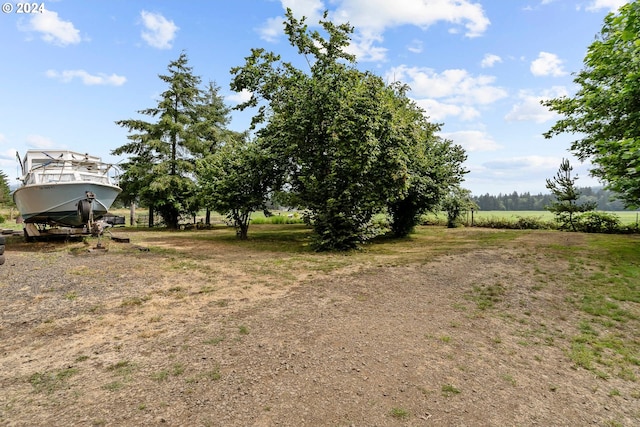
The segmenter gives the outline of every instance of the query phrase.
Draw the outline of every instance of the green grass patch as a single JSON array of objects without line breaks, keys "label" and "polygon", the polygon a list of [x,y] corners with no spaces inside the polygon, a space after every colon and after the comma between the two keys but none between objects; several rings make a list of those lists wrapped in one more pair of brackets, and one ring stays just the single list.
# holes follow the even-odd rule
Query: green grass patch
[{"label": "green grass patch", "polygon": [[569,355],[575,365],[592,371],[602,378],[615,376],[635,382],[634,367],[640,366],[640,305],[640,239],[636,236],[606,235],[588,235],[585,245],[574,251],[565,251],[565,255],[571,264],[572,274],[566,277],[569,283],[569,288],[576,296],[570,302],[586,316],[578,325],[579,333],[572,337]]},{"label": "green grass patch", "polygon": [[396,407],[391,409],[389,415],[395,419],[404,420],[408,419],[410,416],[410,414],[406,409]]},{"label": "green grass patch", "polygon": [[140,306],[145,302],[150,300],[152,296],[146,296],[142,297],[128,297],[123,299],[121,303],[121,307],[131,307]]},{"label": "green grass patch", "polygon": [[137,370],[137,365],[127,360],[123,360],[116,363],[107,367],[106,370],[113,373],[118,376],[119,376],[126,380],[130,379],[131,375]]},{"label": "green grass patch", "polygon": [[157,372],[153,373],[152,372],[151,378],[156,381],[160,382],[164,381],[168,379],[170,374],[170,370],[164,369]]},{"label": "green grass patch", "polygon": [[218,336],[204,341],[203,343],[207,345],[217,345],[222,342],[223,342],[225,338],[221,336]]},{"label": "green grass patch", "polygon": [[441,387],[441,391],[444,396],[449,397],[456,395],[461,393],[461,390],[450,384],[446,384]]},{"label": "green grass patch", "polygon": [[281,214],[279,215],[275,215],[268,217],[252,217],[251,222],[252,225],[265,224],[303,224],[304,222],[302,218],[298,215],[294,215],[290,216],[288,215]]},{"label": "green grass patch", "polygon": [[474,285],[472,291],[467,294],[467,298],[475,302],[478,309],[483,310],[491,309],[502,300],[505,293],[505,287],[499,283],[489,285]]},{"label": "green grass patch", "polygon": [[43,392],[50,394],[57,390],[58,390],[68,387],[68,380],[79,372],[77,368],[69,367],[61,370],[50,372],[36,372],[29,377],[28,381],[32,386],[35,393],[39,393]]}]

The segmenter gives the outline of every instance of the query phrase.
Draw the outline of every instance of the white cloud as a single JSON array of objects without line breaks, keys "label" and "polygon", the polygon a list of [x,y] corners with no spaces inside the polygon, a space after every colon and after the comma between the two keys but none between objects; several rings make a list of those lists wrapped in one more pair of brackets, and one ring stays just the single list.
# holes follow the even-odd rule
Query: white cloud
[{"label": "white cloud", "polygon": [[491,136],[485,132],[480,130],[467,130],[465,131],[460,131],[449,133],[442,133],[440,134],[443,138],[451,140],[455,143],[461,145],[465,150],[470,152],[489,151],[494,151],[502,147],[499,144],[495,142]]},{"label": "white cloud", "polygon": [[101,73],[94,75],[90,74],[84,70],[65,70],[61,72],[54,70],[49,70],[45,73],[47,77],[56,79],[62,82],[67,83],[78,77],[85,85],[99,85],[122,86],[126,81],[126,77],[114,74],[108,75]]},{"label": "white cloud", "polygon": [[343,0],[334,15],[341,21],[348,21],[357,28],[364,28],[379,34],[383,33],[385,29],[405,25],[414,25],[422,28],[426,28],[438,22],[445,22],[455,25],[464,25],[467,37],[476,37],[482,35],[490,23],[484,12],[480,3],[474,3],[468,0],[397,0],[393,1],[383,0]]},{"label": "white cloud", "polygon": [[[545,180],[553,177],[558,169],[563,156],[554,157],[550,156],[529,155],[501,158],[481,163],[466,163],[471,172],[467,177],[466,181],[474,184],[474,187],[484,189],[474,191],[474,194],[482,194],[486,192],[493,194],[500,192],[506,194],[515,191],[522,193],[526,191],[534,193],[549,193],[545,186]],[[574,176],[579,177],[578,185],[583,186],[599,186],[603,184],[596,179],[589,176],[589,171],[593,166],[587,162],[581,163],[570,159],[571,163],[574,168]]]},{"label": "white cloud", "polygon": [[29,147],[34,148],[42,149],[46,149],[54,147],[54,144],[52,140],[46,137],[40,135],[32,134],[26,137],[26,142]]},{"label": "white cloud", "polygon": [[[343,0],[332,15],[332,19],[338,22],[348,22],[356,28],[360,38],[359,49],[362,53],[357,58],[361,61],[379,61],[383,59],[380,54],[384,52],[374,42],[382,42],[384,33],[387,29],[407,25],[412,25],[425,29],[439,22],[444,22],[457,26],[464,26],[466,36],[471,38],[480,36],[485,32],[490,23],[479,3],[472,3],[467,0],[397,0],[393,1],[383,0]],[[368,53],[367,49],[375,49],[376,52]]]},{"label": "white cloud", "polygon": [[145,28],[141,33],[141,37],[152,47],[160,49],[170,49],[176,33],[179,29],[174,22],[166,19],[165,17],[158,13],[148,12],[144,10],[141,13],[142,23]]},{"label": "white cloud", "polygon": [[[7,169],[11,168],[13,166],[17,165],[17,150],[14,148],[10,148],[8,143],[2,134],[0,134],[0,147],[2,147],[2,151],[0,151],[0,167],[3,167]],[[9,176],[8,172],[6,176]]]},{"label": "white cloud", "polygon": [[531,63],[530,69],[533,75],[538,76],[549,76],[558,77],[568,74],[562,67],[562,60],[559,59],[557,55],[546,52],[540,52],[538,58]]},{"label": "white cloud", "polygon": [[421,40],[413,40],[409,46],[407,46],[407,48],[410,52],[418,54],[423,52],[423,44]]},{"label": "white cloud", "polygon": [[49,10],[45,10],[41,13],[33,14],[26,25],[19,24],[18,27],[21,31],[32,31],[41,33],[41,37],[45,42],[60,46],[80,43],[81,39],[79,32],[70,21],[65,21],[59,18],[57,13]]},{"label": "white cloud", "polygon": [[[297,19],[306,18],[306,23],[311,26],[317,25],[323,14],[325,7],[321,0],[281,0],[283,9],[290,8]],[[284,27],[283,23],[286,19],[282,16],[278,16],[273,18],[269,18],[264,24],[256,29],[261,39],[270,42],[275,42],[284,35]]]},{"label": "white cloud", "polygon": [[351,44],[345,48],[345,51],[350,54],[355,55],[359,61],[380,62],[385,60],[387,49],[373,44],[377,42],[382,42],[382,37],[368,34],[364,35],[361,32],[352,36]]},{"label": "white cloud", "polygon": [[[383,34],[387,29],[407,25],[413,25],[423,29],[440,22],[445,22],[457,27],[464,27],[466,36],[471,38],[481,36],[491,24],[480,3],[469,0],[394,0],[330,0],[329,3],[337,6],[328,19],[336,23],[350,22],[356,29],[349,52],[356,55],[359,61],[381,61],[385,59],[387,50],[379,45],[383,40]],[[290,8],[296,17],[306,16],[309,26],[316,25],[326,7],[322,0],[280,0],[283,8]],[[274,42],[282,32],[281,17],[269,19],[258,31],[263,39]]]},{"label": "white cloud", "polygon": [[285,17],[279,16],[274,18],[270,18],[260,27],[256,29],[261,39],[262,39],[268,42],[275,42],[283,35],[284,27],[283,21],[284,23]]},{"label": "white cloud", "polygon": [[543,123],[557,117],[558,115],[539,103],[543,100],[561,97],[568,94],[566,88],[558,86],[544,91],[540,94],[536,94],[525,90],[520,91],[518,95],[519,102],[515,104],[509,112],[505,115],[505,120],[510,122],[515,121],[532,121],[538,123]]},{"label": "white cloud", "polygon": [[429,118],[435,121],[441,121],[446,117],[454,116],[464,120],[470,120],[478,117],[480,113],[476,106],[490,104],[507,96],[507,92],[502,88],[493,85],[495,77],[486,75],[472,76],[466,70],[458,69],[451,69],[438,73],[429,68],[409,67],[403,65],[391,69],[387,72],[385,77],[387,81],[397,81],[407,84],[411,89],[410,95],[420,107],[424,109]]},{"label": "white cloud", "polygon": [[496,63],[498,63],[502,62],[502,58],[500,56],[493,54],[485,54],[485,55],[480,64],[482,68],[489,68],[493,67]]},{"label": "white cloud", "polygon": [[457,117],[461,120],[466,121],[474,119],[480,116],[480,112],[472,106],[458,105],[452,103],[440,102],[434,99],[419,99],[414,100],[419,107],[423,109],[430,120],[436,122],[442,122],[446,117],[450,117],[452,116]]},{"label": "white cloud", "polygon": [[282,7],[285,9],[290,8],[296,18],[301,19],[303,16],[307,18],[307,24],[316,24],[321,19],[325,9],[325,7],[322,0],[281,0]]},{"label": "white cloud", "polygon": [[496,77],[486,75],[472,76],[464,69],[449,69],[439,73],[429,68],[409,67],[403,65],[393,68],[387,73],[386,80],[400,81],[409,85],[414,96],[418,98],[443,98],[450,102],[466,104],[490,104],[508,95],[505,89],[493,85]]},{"label": "white cloud", "polygon": [[608,9],[611,11],[615,11],[619,9],[624,4],[628,3],[628,0],[594,0],[587,6],[586,10],[595,12],[604,9]]},{"label": "white cloud", "polygon": [[246,102],[250,100],[253,93],[245,89],[244,89],[240,92],[235,92],[231,94],[226,96],[225,99],[231,102],[238,103],[242,103]]},{"label": "white cloud", "polygon": [[537,171],[545,169],[548,170],[554,170],[558,168],[561,161],[561,159],[556,157],[548,156],[531,155],[529,156],[523,156],[499,159],[497,159],[483,163],[483,166],[494,171],[510,171],[508,170],[525,171],[535,170]]},{"label": "white cloud", "polygon": [[471,165],[471,172],[468,178],[478,184],[488,188],[488,192],[495,194],[499,192],[509,193],[515,190],[521,193],[526,191],[545,192],[544,187],[545,179],[552,177],[557,170],[561,161],[559,157],[532,155],[500,158],[478,164]]}]

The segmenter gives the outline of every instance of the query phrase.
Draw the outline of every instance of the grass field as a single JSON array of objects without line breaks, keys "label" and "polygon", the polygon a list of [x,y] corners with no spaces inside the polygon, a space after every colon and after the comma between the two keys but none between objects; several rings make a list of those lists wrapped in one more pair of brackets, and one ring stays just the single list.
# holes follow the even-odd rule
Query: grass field
[{"label": "grass field", "polygon": [[[554,214],[548,211],[477,211],[473,213],[475,218],[502,217],[515,219],[521,217],[530,217],[539,218],[543,220],[554,220]],[[607,212],[618,216],[623,224],[635,224],[638,220],[639,211],[619,211],[615,212]]]},{"label": "grass field", "polygon": [[[554,214],[548,211],[474,211],[473,216],[474,222],[492,219],[515,221],[521,218],[531,218],[537,220],[550,222],[554,220]],[[273,216],[267,218],[262,211],[252,213],[252,224],[281,224],[302,223],[301,214],[297,212],[281,211],[273,211]],[[16,210],[0,209],[0,215],[5,218],[5,222],[0,223],[0,228],[13,229],[19,230],[23,227],[15,221],[17,214]],[[640,211],[617,211],[608,213],[618,216],[623,225],[637,225],[640,220]],[[446,213],[424,215],[430,223],[446,223]],[[113,209],[111,213],[125,217],[127,226],[130,226],[130,209]],[[223,224],[227,222],[224,216],[214,212],[211,216],[212,224]],[[142,218],[146,218],[147,211],[139,209],[135,212],[138,219],[136,226],[144,227]],[[472,222],[472,215],[470,211],[463,216],[462,223],[470,226]],[[204,211],[196,215],[196,222],[204,220]]]},{"label": "grass field", "polygon": [[8,261],[0,270],[0,288],[3,293],[0,364],[5,367],[0,382],[0,425],[151,425],[268,425],[478,425],[564,425],[636,426],[640,421],[640,237],[536,230],[501,230],[465,227],[421,226],[407,239],[379,238],[359,251],[343,254],[313,252],[309,246],[310,228],[299,224],[261,224],[251,227],[248,241],[238,241],[230,227],[184,232],[139,228],[122,230],[132,243],[107,242],[108,251],[88,251],[96,241],[25,244],[19,236],[8,238]]}]

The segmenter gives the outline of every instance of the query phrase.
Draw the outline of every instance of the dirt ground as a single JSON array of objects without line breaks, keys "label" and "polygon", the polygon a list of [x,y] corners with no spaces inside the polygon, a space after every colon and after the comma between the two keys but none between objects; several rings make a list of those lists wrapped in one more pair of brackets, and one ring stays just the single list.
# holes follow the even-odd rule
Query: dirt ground
[{"label": "dirt ground", "polygon": [[[165,233],[130,244],[107,242],[108,251],[93,250],[82,243],[7,244],[7,263],[0,268],[0,425],[13,426],[501,426],[640,426],[640,385],[614,376],[605,380],[573,364],[567,352],[580,315],[568,309],[569,292],[562,284],[563,275],[571,274],[567,262],[537,249],[554,242],[579,245],[580,236],[561,232],[528,233],[506,243],[446,251],[410,247],[411,257],[383,251],[348,256],[275,252],[208,239],[172,239]],[[539,271],[554,272],[555,282]]]}]

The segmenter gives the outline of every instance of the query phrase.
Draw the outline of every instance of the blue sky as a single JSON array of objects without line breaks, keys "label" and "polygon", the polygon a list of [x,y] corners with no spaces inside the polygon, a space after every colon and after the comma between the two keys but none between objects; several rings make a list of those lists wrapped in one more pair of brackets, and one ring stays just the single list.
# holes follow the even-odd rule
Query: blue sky
[{"label": "blue sky", "polygon": [[[230,92],[231,67],[242,65],[251,48],[261,47],[282,54],[285,59],[295,59],[295,53],[282,33],[284,10],[289,6],[297,16],[307,16],[309,24],[315,26],[325,8],[334,22],[350,22],[356,29],[350,51],[357,55],[359,68],[411,85],[410,96],[426,111],[432,122],[443,123],[441,135],[465,147],[468,155],[465,187],[476,193],[546,192],[545,179],[554,176],[563,157],[569,157],[579,177],[578,186],[599,185],[588,174],[588,164],[581,164],[567,152],[572,135],[546,140],[541,136],[558,118],[538,104],[541,99],[575,93],[572,74],[581,68],[587,48],[602,27],[604,16],[627,2],[620,0],[258,0],[212,1],[126,0],[48,0],[34,13],[17,13],[21,4],[5,1],[0,18],[0,167],[13,183],[18,174],[15,152],[22,154],[28,149],[69,149],[100,156],[108,163],[124,160],[109,153],[126,142],[127,131],[113,123],[118,120],[140,117],[136,111],[157,105],[158,96],[166,87],[157,75],[166,73],[168,64],[186,50],[192,69],[204,82],[215,81],[229,106],[235,106],[244,95]],[[231,128],[239,131],[248,129],[250,114],[234,113]]]}]

